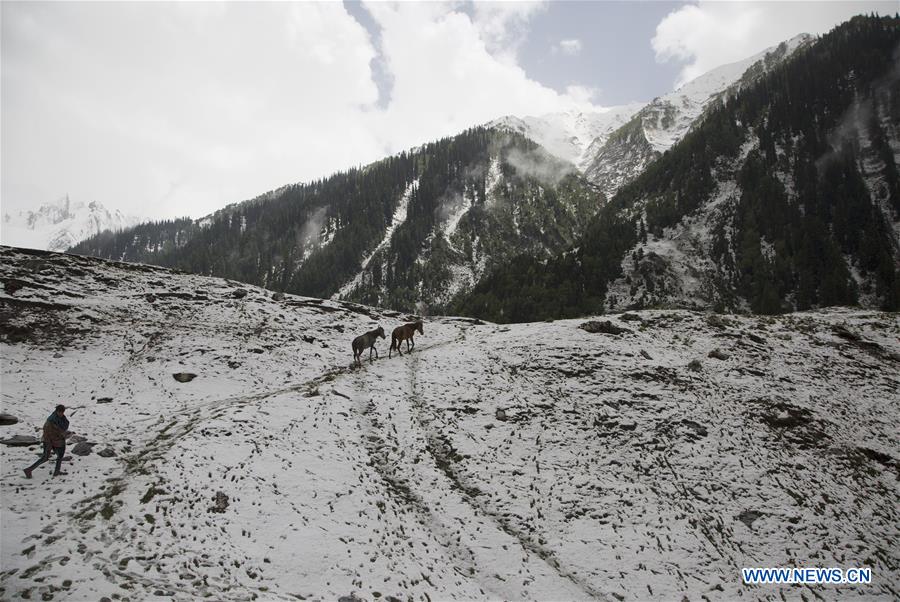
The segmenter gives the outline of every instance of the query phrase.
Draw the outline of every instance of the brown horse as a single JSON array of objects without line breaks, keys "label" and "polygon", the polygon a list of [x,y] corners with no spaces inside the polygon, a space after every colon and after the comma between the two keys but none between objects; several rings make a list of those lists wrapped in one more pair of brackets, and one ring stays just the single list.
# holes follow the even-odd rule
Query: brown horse
[{"label": "brown horse", "polygon": [[409,353],[414,347],[414,335],[416,331],[424,335],[423,326],[423,322],[419,320],[412,323],[408,323],[398,327],[393,330],[391,347],[389,351],[389,357],[391,357],[392,350],[396,349],[400,355],[403,355],[399,345],[405,340],[407,341],[407,348]]},{"label": "brown horse", "polygon": [[354,361],[357,365],[361,365],[360,356],[367,347],[370,351],[370,362],[372,359],[372,351],[378,358],[378,353],[375,347],[378,337],[384,339],[386,336],[383,328],[379,326],[377,329],[368,332],[355,338],[352,342],[352,346],[354,355]]}]

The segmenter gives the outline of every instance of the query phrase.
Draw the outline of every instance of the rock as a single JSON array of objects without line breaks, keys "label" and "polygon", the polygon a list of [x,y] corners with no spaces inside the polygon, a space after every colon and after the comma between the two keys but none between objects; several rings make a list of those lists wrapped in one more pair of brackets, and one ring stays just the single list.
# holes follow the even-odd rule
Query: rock
[{"label": "rock", "polygon": [[229,499],[227,495],[222,491],[218,491],[214,498],[214,505],[209,508],[209,512],[224,513],[228,507],[229,503]]},{"label": "rock", "polygon": [[96,444],[83,441],[76,443],[72,450],[73,454],[81,456],[85,456],[89,455],[92,451],[92,447]]},{"label": "rock", "polygon": [[751,333],[747,333],[747,337],[752,341],[758,344],[764,344],[766,343],[765,339],[757,335]]},{"label": "rock", "polygon": [[111,403],[114,399],[110,397],[101,397],[96,400],[98,404],[104,404]]},{"label": "rock", "polygon": [[626,313],[619,316],[619,320],[620,319],[624,321],[635,321],[639,322],[643,320],[642,319],[641,317],[635,314]]},{"label": "rock", "polygon": [[275,292],[272,296],[272,300],[275,301],[281,301],[285,299],[285,294],[282,292]]},{"label": "rock", "polygon": [[693,371],[700,371],[702,368],[702,364],[699,359],[694,359],[687,365],[688,369],[692,370]]},{"label": "rock", "polygon": [[648,360],[652,360],[653,359],[649,353],[645,350],[641,350],[640,355],[641,353],[641,356]]},{"label": "rock", "polygon": [[759,512],[752,510],[746,510],[736,517],[736,518],[745,524],[748,528],[752,528],[752,524],[759,518],[763,516],[763,514]]},{"label": "rock", "polygon": [[98,455],[102,457],[112,457],[116,456],[116,455],[115,451],[108,447],[98,452]]},{"label": "rock", "polygon": [[342,596],[338,598],[338,602],[366,602],[365,599],[359,597],[354,593],[352,593],[348,596]]},{"label": "rock", "polygon": [[16,417],[9,414],[4,413],[0,413],[0,425],[5,426],[16,424],[19,421]]},{"label": "rock", "polygon": [[504,409],[502,409],[498,408],[495,412],[495,418],[498,420],[502,421],[506,421],[508,418],[506,413]]},{"label": "rock", "polygon": [[151,293],[149,293],[145,295],[145,297],[146,301],[150,303],[154,303],[157,299],[155,295]]},{"label": "rock", "polygon": [[0,444],[11,446],[28,446],[40,444],[41,440],[35,437],[27,435],[15,435],[7,439],[0,440]]},{"label": "rock", "polygon": [[623,422],[619,424],[619,428],[622,430],[627,431],[632,431],[636,430],[637,424],[636,422]]},{"label": "rock", "polygon": [[691,420],[687,419],[683,419],[682,424],[689,429],[699,438],[705,437],[708,435],[708,431],[705,426],[701,424]]},{"label": "rock", "polygon": [[731,321],[717,314],[710,314],[706,319],[708,325],[715,328],[720,329],[724,329],[732,325]]},{"label": "rock", "polygon": [[54,359],[59,359],[63,357],[63,354],[58,352],[55,352],[53,356]]},{"label": "rock", "polygon": [[181,383],[186,383],[192,381],[198,375],[191,373],[179,372],[181,373],[174,373],[173,378],[177,381]]},{"label": "rock", "polygon": [[234,360],[230,360],[226,363],[231,369],[235,369],[241,366],[241,362],[239,362]]},{"label": "rock", "polygon": [[579,328],[591,333],[601,333],[614,335],[618,336],[624,333],[629,333],[629,330],[619,327],[609,321],[589,321],[580,325]]},{"label": "rock", "polygon": [[717,359],[722,360],[727,360],[730,356],[725,352],[718,348],[717,348],[709,352],[708,357]]},{"label": "rock", "polygon": [[851,331],[843,325],[836,325],[831,328],[835,335],[850,341],[858,341],[862,338],[857,334]]},{"label": "rock", "polygon": [[236,299],[241,299],[247,296],[248,292],[244,289],[237,289],[232,292],[232,296]]},{"label": "rock", "polygon": [[87,441],[87,438],[83,436],[75,435],[69,435],[67,438],[68,442],[74,444]]}]

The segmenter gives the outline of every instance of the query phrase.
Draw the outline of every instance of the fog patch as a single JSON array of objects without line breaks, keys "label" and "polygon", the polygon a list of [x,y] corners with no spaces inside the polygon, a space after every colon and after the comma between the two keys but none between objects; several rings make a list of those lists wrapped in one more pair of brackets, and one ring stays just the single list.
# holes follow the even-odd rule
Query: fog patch
[{"label": "fog patch", "polygon": [[305,256],[308,249],[321,246],[323,239],[327,238],[327,235],[323,235],[323,229],[327,221],[328,206],[324,206],[314,211],[304,224],[298,236],[298,245],[303,251]]},{"label": "fog patch", "polygon": [[827,151],[815,161],[816,170],[820,176],[840,155],[845,144],[856,145],[860,136],[860,132],[864,131],[865,125],[871,117],[873,109],[871,100],[867,99],[861,102],[856,101],[845,111],[838,123],[828,134],[827,139],[830,150]]},{"label": "fog patch", "polygon": [[555,160],[546,153],[534,150],[524,152],[516,148],[512,148],[506,154],[505,161],[516,170],[519,174],[533,178],[546,185],[555,186],[565,177],[576,172],[574,165]]}]

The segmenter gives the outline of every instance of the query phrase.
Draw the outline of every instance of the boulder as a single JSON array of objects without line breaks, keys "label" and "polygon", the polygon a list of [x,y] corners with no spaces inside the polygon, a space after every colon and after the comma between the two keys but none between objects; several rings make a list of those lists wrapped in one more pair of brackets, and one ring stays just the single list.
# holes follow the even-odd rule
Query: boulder
[{"label": "boulder", "polygon": [[693,371],[700,371],[702,368],[702,364],[699,359],[694,359],[687,365],[688,369],[692,370]]},{"label": "boulder", "polygon": [[95,444],[84,441],[76,443],[72,449],[72,453],[76,455],[83,456],[89,455],[92,451],[92,449]]},{"label": "boulder", "polygon": [[640,355],[641,353],[641,356],[648,360],[652,360],[653,359],[651,355],[645,350],[641,350]]},{"label": "boulder", "polygon": [[0,413],[0,425],[5,426],[16,424],[19,421],[16,417],[9,414],[4,413]]},{"label": "boulder", "polygon": [[192,381],[197,375],[192,373],[181,372],[173,374],[173,378],[177,381],[181,383],[186,383]]},{"label": "boulder", "polygon": [[41,444],[41,440],[33,436],[25,435],[15,435],[11,437],[0,441],[0,444],[11,446],[29,446]]},{"label": "boulder", "polygon": [[108,447],[98,452],[98,455],[102,457],[112,457],[116,456],[116,455],[115,451]]},{"label": "boulder", "polygon": [[227,495],[222,491],[218,491],[214,498],[214,505],[208,509],[211,512],[220,513],[224,513],[227,508],[229,504],[229,499]]},{"label": "boulder", "polygon": [[506,413],[504,409],[502,409],[498,408],[495,412],[495,418],[498,420],[502,421],[506,421],[508,418]]},{"label": "boulder", "polygon": [[232,292],[232,297],[236,299],[241,299],[247,296],[248,292],[244,289],[237,289]]},{"label": "boulder", "polygon": [[275,301],[281,301],[285,299],[285,294],[282,292],[275,292],[272,296],[272,300]]},{"label": "boulder", "polygon": [[746,510],[736,517],[736,518],[745,524],[748,528],[752,528],[752,524],[759,518],[763,516],[763,513],[753,510]]},{"label": "boulder", "polygon": [[67,437],[68,442],[74,444],[87,441],[87,438],[83,436],[69,434]]},{"label": "boulder", "polygon": [[722,360],[727,360],[730,356],[725,352],[718,348],[717,348],[709,352],[708,357],[717,359]]},{"label": "boulder", "polygon": [[625,333],[629,333],[630,331],[624,328],[619,327],[609,321],[587,321],[578,327],[590,333],[603,333],[617,336]]},{"label": "boulder", "polygon": [[643,320],[642,319],[639,315],[629,313],[625,313],[618,317],[622,320],[625,321],[635,321],[639,322]]}]

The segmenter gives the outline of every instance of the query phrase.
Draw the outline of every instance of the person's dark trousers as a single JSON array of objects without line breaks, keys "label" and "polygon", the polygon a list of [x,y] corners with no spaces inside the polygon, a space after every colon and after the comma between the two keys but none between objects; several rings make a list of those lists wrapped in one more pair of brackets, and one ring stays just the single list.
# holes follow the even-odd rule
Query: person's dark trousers
[{"label": "person's dark trousers", "polygon": [[43,454],[37,461],[26,470],[29,472],[33,471],[35,468],[48,461],[52,451],[55,451],[57,455],[54,473],[58,473],[61,472],[61,465],[65,451],[65,446],[57,447],[53,447],[48,443],[44,442],[43,447]]}]

